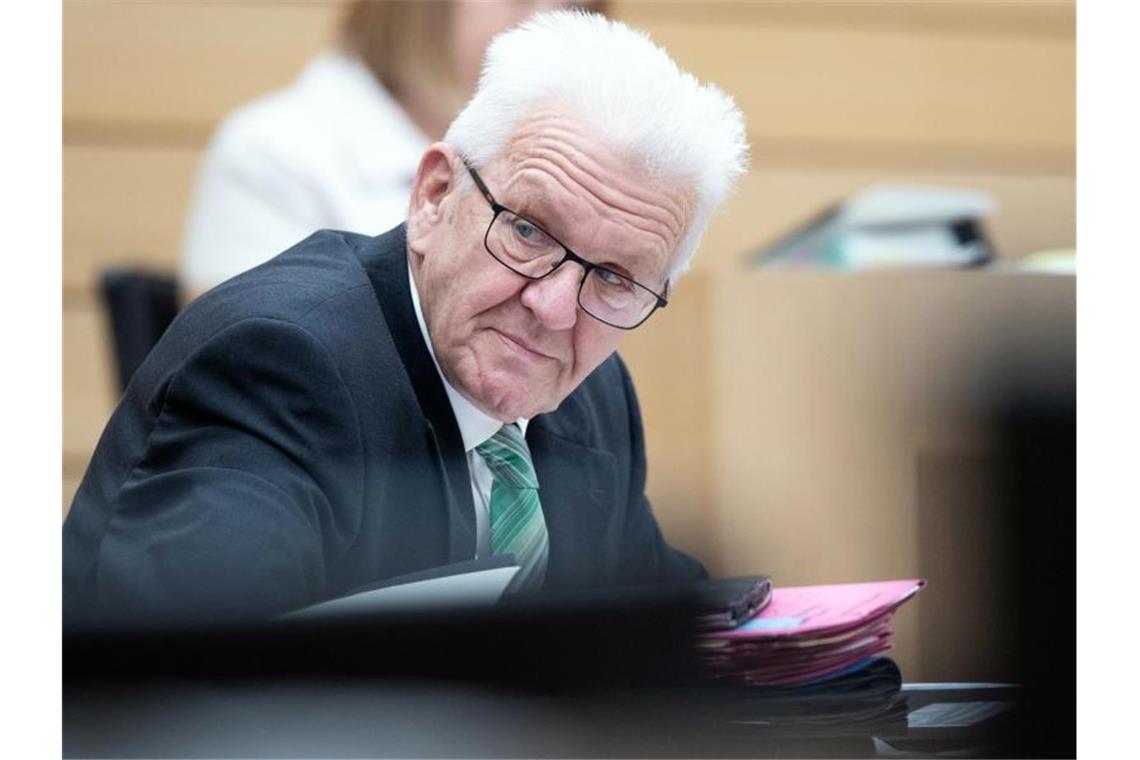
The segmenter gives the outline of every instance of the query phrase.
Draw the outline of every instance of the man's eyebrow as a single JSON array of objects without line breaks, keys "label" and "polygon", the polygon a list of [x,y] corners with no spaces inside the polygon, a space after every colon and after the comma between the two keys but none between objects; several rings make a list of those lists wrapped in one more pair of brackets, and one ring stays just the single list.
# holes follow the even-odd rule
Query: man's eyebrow
[{"label": "man's eyebrow", "polygon": [[547,194],[540,190],[525,193],[519,200],[518,206],[514,208],[517,213],[526,217],[531,221],[538,223],[545,231],[558,238],[558,232],[552,228],[551,220],[554,215],[551,211],[553,206]]},{"label": "man's eyebrow", "polygon": [[617,267],[625,270],[639,282],[648,285],[650,280],[659,279],[664,275],[647,271],[642,257],[628,252],[619,251],[609,252],[582,250],[566,242],[562,233],[551,225],[551,219],[555,216],[552,210],[554,206],[547,191],[539,184],[527,188],[519,199],[519,205],[511,209],[535,223],[558,241],[562,245],[593,264],[609,268]]}]

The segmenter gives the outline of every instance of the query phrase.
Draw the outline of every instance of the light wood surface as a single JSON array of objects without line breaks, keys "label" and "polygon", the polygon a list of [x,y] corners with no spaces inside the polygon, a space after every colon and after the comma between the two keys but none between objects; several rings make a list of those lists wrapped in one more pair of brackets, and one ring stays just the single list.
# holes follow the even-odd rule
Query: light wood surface
[{"label": "light wood surface", "polygon": [[996,2],[989,0],[924,0],[920,2],[849,0],[704,0],[697,2],[680,2],[676,0],[620,0],[612,4],[617,16],[637,26],[647,27],[660,22],[718,24],[722,25],[817,28],[842,30],[881,29],[900,34],[915,33],[995,37],[1074,38],[1076,17],[1074,4],[1063,0]]},{"label": "light wood surface", "polygon": [[647,494],[664,532],[676,546],[701,558],[715,557],[716,552],[710,518],[715,508],[711,478],[714,453],[711,446],[711,423],[708,402],[718,390],[711,384],[710,276],[695,272],[682,280],[666,308],[658,311],[643,327],[633,332],[622,345],[621,353],[630,370],[638,392],[646,438],[648,470]]},{"label": "light wood surface", "polygon": [[289,83],[313,54],[329,44],[338,12],[337,3],[181,2],[65,2],[63,17],[64,45],[64,99],[65,137],[77,141],[183,142],[201,145],[220,116],[250,100]]},{"label": "light wood surface", "polygon": [[64,415],[63,438],[63,461],[65,476],[74,478],[80,475],[110,413],[117,391],[111,357],[107,347],[109,334],[105,316],[96,302],[79,307],[65,308],[63,315],[63,403]]},{"label": "light wood surface", "polygon": [[[711,420],[712,478],[716,491],[716,569],[729,576],[763,569],[784,585],[915,577],[932,567],[956,567],[979,554],[970,545],[922,544],[918,525],[923,504],[918,502],[919,460],[937,454],[986,458],[993,450],[991,406],[1014,371],[1030,374],[1071,393],[1075,390],[1075,277],[989,271],[900,272],[852,274],[758,271],[739,276],[717,276],[711,284],[714,392],[707,407]],[[946,569],[914,605],[917,612],[900,620],[898,656],[905,672],[928,678],[998,678],[984,669],[1001,641],[980,632],[978,648],[958,648],[949,634],[922,637],[921,650],[940,651],[936,669],[923,669],[917,628],[923,610],[954,602],[956,612],[984,629],[989,605],[984,585],[971,601],[954,588],[954,574]],[[964,508],[958,518],[972,521],[959,535],[988,535],[996,523],[981,510]],[[976,478],[977,474],[964,467],[954,474],[961,479]],[[987,571],[974,567],[971,578]]]},{"label": "light wood surface", "polygon": [[[910,156],[914,165],[938,161],[939,154],[984,156],[991,164],[1024,169],[1040,165],[1071,171],[1075,126],[1075,40],[1028,24],[1023,35],[987,33],[976,8],[944,3],[937,13],[901,27],[883,12],[883,4],[852,4],[841,13],[864,24],[823,23],[824,15],[790,11],[746,14],[735,24],[713,12],[628,3],[615,6],[616,13],[642,26],[684,66],[734,95],[747,115],[750,135],[762,156],[769,153],[809,163],[818,152],[858,153],[860,147]],[[337,18],[337,4],[177,3],[69,3],[65,5],[64,110],[68,136],[74,140],[166,140],[200,145],[220,115],[289,81],[311,55],[329,43]],[[1056,4],[1023,3],[1020,19]],[[973,12],[972,24],[961,23]]]},{"label": "light wood surface", "polygon": [[76,145],[64,145],[64,198],[63,221],[64,243],[64,298],[84,300],[92,298],[100,273],[111,266],[135,265],[171,272],[177,266],[186,210],[199,157],[199,150],[179,147]]},{"label": "light wood surface", "polygon": [[890,145],[894,150],[932,153],[965,149],[990,155],[995,162],[1027,163],[1038,159],[1059,165],[1070,157],[1073,146],[1075,85],[1073,44],[1058,39],[1016,39],[933,34],[900,34],[887,30],[856,30],[707,26],[662,23],[652,28],[654,38],[673,53],[680,64],[733,93],[748,118],[750,137],[758,144],[834,147],[863,144]]}]

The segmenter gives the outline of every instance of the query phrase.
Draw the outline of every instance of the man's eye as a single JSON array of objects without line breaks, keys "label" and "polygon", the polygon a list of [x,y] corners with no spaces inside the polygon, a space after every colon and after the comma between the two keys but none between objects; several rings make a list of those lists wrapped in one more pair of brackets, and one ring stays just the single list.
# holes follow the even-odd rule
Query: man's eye
[{"label": "man's eye", "polygon": [[515,233],[524,240],[530,242],[536,242],[542,239],[543,233],[535,226],[523,220],[516,220],[514,225]]},{"label": "man's eye", "polygon": [[610,270],[599,267],[597,270],[598,276],[605,285],[620,288],[632,288],[632,283],[626,278]]}]

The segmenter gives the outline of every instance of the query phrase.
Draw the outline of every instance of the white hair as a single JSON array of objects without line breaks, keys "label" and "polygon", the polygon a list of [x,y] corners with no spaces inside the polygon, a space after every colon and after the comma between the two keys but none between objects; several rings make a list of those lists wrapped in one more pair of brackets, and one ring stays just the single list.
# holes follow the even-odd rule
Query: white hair
[{"label": "white hair", "polygon": [[539,13],[519,26],[497,36],[488,48],[476,92],[449,127],[443,140],[478,168],[499,156],[521,120],[539,106],[554,103],[593,129],[602,141],[647,170],[652,177],[693,185],[695,206],[668,273],[671,280],[687,270],[709,220],[748,165],[748,149],[743,116],[730,97],[713,84],[703,84],[683,70],[643,32],[596,14],[573,9]]}]

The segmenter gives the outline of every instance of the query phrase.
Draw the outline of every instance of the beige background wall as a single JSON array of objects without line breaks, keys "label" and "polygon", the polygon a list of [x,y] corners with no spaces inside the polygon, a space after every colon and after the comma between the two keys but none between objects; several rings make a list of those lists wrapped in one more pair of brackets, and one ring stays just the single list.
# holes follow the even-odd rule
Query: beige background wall
[{"label": "beige background wall", "polygon": [[[1034,250],[1075,245],[1075,14],[1072,2],[941,2],[613,3],[614,14],[646,29],[686,67],[733,93],[747,114],[754,169],[710,229],[693,273],[682,281],[671,305],[630,338],[624,351],[638,382],[649,441],[651,498],[668,534],[719,573],[769,571],[784,584],[910,576],[941,567],[919,541],[916,462],[934,452],[968,455],[985,449],[984,429],[964,410],[960,372],[993,335],[989,351],[1045,334],[1072,345],[1073,278],[971,272],[864,274],[742,272],[740,257],[823,207],[873,181],[898,180],[988,190],[1000,206],[989,227],[1001,257],[1013,261]],[[291,81],[309,57],[329,42],[339,7],[332,3],[64,2],[64,508],[116,399],[105,330],[93,285],[102,268],[125,262],[172,270],[199,155],[219,117],[239,104]],[[921,620],[981,614],[942,584],[933,584],[900,618],[898,657],[908,678],[993,678],[1003,642],[984,636],[959,657],[935,656],[947,643],[917,638]]]}]

